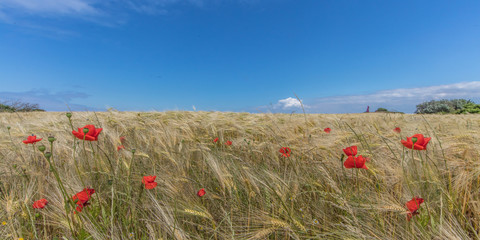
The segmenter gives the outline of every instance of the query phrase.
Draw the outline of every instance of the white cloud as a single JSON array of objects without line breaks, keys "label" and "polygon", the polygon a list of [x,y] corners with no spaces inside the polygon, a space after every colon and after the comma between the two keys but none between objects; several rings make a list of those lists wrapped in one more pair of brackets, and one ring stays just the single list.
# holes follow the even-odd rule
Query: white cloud
[{"label": "white cloud", "polygon": [[[290,97],[287,97],[289,98],[279,100],[277,104],[274,105],[274,108],[278,109],[279,108],[284,109],[301,108],[301,103],[298,99]],[[304,107],[306,107],[305,104]]]}]

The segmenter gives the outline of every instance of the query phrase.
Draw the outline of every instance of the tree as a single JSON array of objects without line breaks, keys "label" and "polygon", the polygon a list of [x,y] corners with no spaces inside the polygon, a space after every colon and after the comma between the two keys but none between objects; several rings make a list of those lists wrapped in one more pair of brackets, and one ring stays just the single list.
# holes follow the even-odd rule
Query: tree
[{"label": "tree", "polygon": [[34,104],[23,102],[16,100],[18,101],[6,102],[0,103],[0,112],[23,112],[42,111],[46,111],[42,109],[41,109],[38,104]]},{"label": "tree", "polygon": [[14,108],[8,105],[2,104],[0,102],[0,112],[14,112],[15,110]]},{"label": "tree", "polygon": [[446,113],[454,113],[464,108],[465,105],[469,103],[473,103],[472,101],[464,99],[455,99],[449,100],[443,99],[441,100],[433,100],[416,105],[416,109],[415,113],[420,114],[428,114],[441,113],[445,114]]},{"label": "tree", "polygon": [[390,112],[385,108],[379,108],[374,112]]},{"label": "tree", "polygon": [[480,104],[476,104],[472,102],[465,104],[462,109],[456,110],[457,115],[458,114],[473,113],[480,113]]}]

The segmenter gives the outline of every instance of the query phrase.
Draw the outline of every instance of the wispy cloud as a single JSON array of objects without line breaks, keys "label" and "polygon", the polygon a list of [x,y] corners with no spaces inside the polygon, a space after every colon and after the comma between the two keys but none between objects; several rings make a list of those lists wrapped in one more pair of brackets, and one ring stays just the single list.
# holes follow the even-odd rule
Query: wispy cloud
[{"label": "wispy cloud", "polygon": [[[479,103],[480,97],[480,81],[473,81],[471,82],[464,82],[452,84],[413,88],[403,88],[379,91],[369,94],[324,97],[313,99],[308,99],[304,101],[308,106],[307,111],[311,113],[353,113],[364,112],[369,105],[372,111],[380,107],[408,113],[413,113],[416,109],[416,105],[426,101],[434,100],[462,98],[466,99],[470,99],[475,102]],[[269,109],[275,111],[279,111],[283,110],[286,112],[291,109],[282,108],[282,106],[287,106],[291,102],[293,98],[281,99],[276,105],[273,105],[273,109],[263,106],[258,109],[262,110]]]},{"label": "wispy cloud", "polygon": [[73,15],[92,15],[99,14],[99,10],[94,7],[95,2],[91,1],[83,0],[2,0],[0,3],[0,10],[5,13],[20,12],[33,15],[38,14],[43,15],[48,14]]},{"label": "wispy cloud", "polygon": [[[99,17],[112,14],[110,10],[116,10],[133,11],[138,13],[151,14],[164,14],[168,12],[167,8],[174,5],[188,5],[202,7],[208,4],[217,4],[223,1],[215,0],[0,0],[0,19],[5,18],[8,16],[23,14],[27,14],[31,16],[50,17],[56,17],[61,16],[65,17],[94,16]],[[252,4],[259,0],[231,0],[243,4]]]},{"label": "wispy cloud", "polygon": [[44,35],[49,37],[60,38],[79,35],[64,27],[59,19],[73,19],[82,22],[91,23],[106,27],[117,27],[126,23],[130,14],[132,13],[152,15],[163,15],[167,14],[170,7],[176,4],[187,4],[197,6],[202,6],[204,1],[211,1],[209,0],[144,0],[140,1],[134,0],[0,0],[0,23],[14,25],[15,29],[30,33]]},{"label": "wispy cloud", "polygon": [[[71,30],[63,29],[60,19],[73,19],[106,27],[116,27],[121,26],[127,22],[131,14],[158,15],[166,15],[170,13],[175,6],[195,6],[200,8],[209,4],[218,4],[222,2],[218,0],[0,0],[0,23],[15,25],[16,29],[28,30],[34,33],[44,32],[49,35],[54,34],[58,37],[72,36],[79,35]],[[251,4],[257,0],[230,0],[243,4]]]},{"label": "wispy cloud", "polygon": [[211,0],[144,0],[140,1],[136,0],[111,0],[107,1],[103,0],[2,0],[0,3],[0,16],[7,20],[7,17],[23,15],[42,17],[46,18],[53,17],[67,17],[72,18],[79,17],[86,20],[85,16],[91,17],[105,17],[112,14],[110,10],[115,10],[121,12],[128,11],[132,11],[145,14],[165,14],[167,11],[167,7],[177,4],[181,4],[192,5],[202,7],[205,2]]},{"label": "wispy cloud", "polygon": [[40,108],[44,109],[48,111],[68,111],[67,105],[73,111],[83,111],[88,110],[93,111],[93,110],[97,111],[101,109],[78,104],[72,102],[78,99],[85,99],[89,97],[89,95],[81,92],[70,91],[56,92],[51,92],[47,90],[43,89],[36,89],[31,91],[19,92],[0,92],[0,102],[6,102],[19,101],[27,103],[35,104],[39,104]]}]

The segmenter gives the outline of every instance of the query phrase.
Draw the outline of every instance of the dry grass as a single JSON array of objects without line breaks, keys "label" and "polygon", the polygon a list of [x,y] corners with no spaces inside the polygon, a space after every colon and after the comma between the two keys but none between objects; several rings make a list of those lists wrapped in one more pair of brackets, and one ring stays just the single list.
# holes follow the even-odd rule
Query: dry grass
[{"label": "dry grass", "polygon": [[[112,111],[103,113],[74,112],[72,119],[75,128],[90,124],[103,128],[99,141],[85,144],[72,136],[70,123],[64,113],[0,113],[0,221],[7,224],[0,226],[0,239],[51,239],[55,237],[73,239],[454,239],[477,238],[480,218],[480,134],[480,115],[463,115],[357,114],[317,115],[304,115],[188,112],[142,113]],[[90,205],[79,214],[73,214],[45,157],[37,150],[20,142],[32,134],[45,138],[42,142],[51,151],[47,136],[54,136],[53,163],[70,197],[88,185],[96,190]],[[369,158],[368,170],[355,171],[344,169],[341,161],[342,149],[357,144],[360,154]],[[432,137],[427,151],[412,151],[403,147],[399,140],[417,133]],[[407,221],[405,203],[414,196],[421,196],[426,201],[412,221]],[[158,186],[151,190],[144,189],[141,180],[144,175],[157,175]],[[44,197],[50,202],[45,209],[32,209],[32,202]],[[293,149],[291,158],[283,158],[278,151],[283,146]],[[126,150],[117,151],[120,136],[126,136]],[[200,199],[195,192],[205,187],[207,194]],[[327,126],[333,130],[329,135],[322,131]],[[392,131],[396,126],[402,129],[401,135]],[[220,145],[211,141],[218,136]],[[229,139],[234,145],[223,145]]]}]

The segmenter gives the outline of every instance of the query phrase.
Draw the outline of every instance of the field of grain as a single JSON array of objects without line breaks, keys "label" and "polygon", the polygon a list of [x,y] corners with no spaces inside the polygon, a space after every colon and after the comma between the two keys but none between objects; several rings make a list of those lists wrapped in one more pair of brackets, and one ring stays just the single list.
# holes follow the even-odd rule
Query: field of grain
[{"label": "field of grain", "polygon": [[[26,113],[0,113],[0,239],[277,239],[477,239],[479,235],[480,207],[480,115],[421,115],[384,113],[354,114],[264,114],[201,112],[74,112],[71,120],[62,112]],[[346,169],[343,164],[346,158],[342,149],[354,145],[358,147],[358,154],[368,158],[367,169]],[[431,137],[426,151],[407,149],[400,141],[415,134]],[[85,141],[75,137],[71,132],[88,124],[103,129],[96,141]],[[76,203],[71,197],[86,187],[96,190],[80,213],[75,213]],[[409,221],[406,205],[414,196],[425,199],[414,216]],[[157,187],[147,190],[142,182],[143,176],[156,176]],[[31,134],[44,139],[34,145],[22,143]],[[49,202],[45,207],[34,209],[31,204],[43,198]],[[285,157],[279,151],[283,146],[291,149],[291,157]],[[197,193],[202,187],[206,194],[200,197]],[[44,152],[38,151],[41,144],[47,148]],[[400,133],[393,131],[397,126],[401,129]],[[120,138],[125,137],[122,150]],[[330,134],[323,130],[331,127]]]}]

